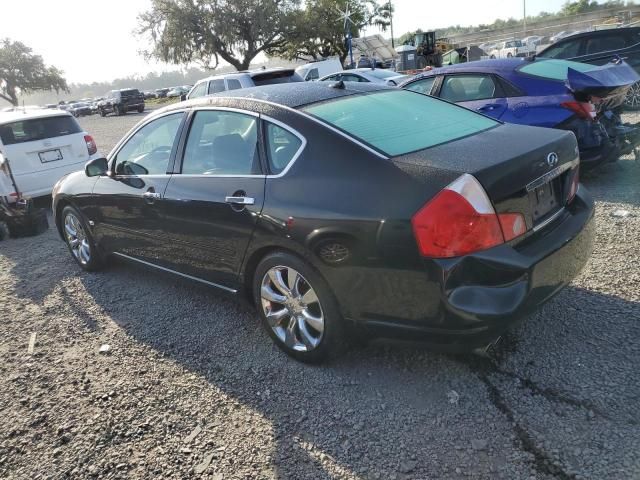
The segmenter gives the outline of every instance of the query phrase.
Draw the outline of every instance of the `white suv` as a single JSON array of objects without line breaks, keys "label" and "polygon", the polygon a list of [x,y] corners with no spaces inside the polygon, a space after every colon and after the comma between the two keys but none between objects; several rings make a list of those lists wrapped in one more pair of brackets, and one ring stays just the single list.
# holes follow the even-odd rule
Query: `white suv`
[{"label": "white suv", "polygon": [[54,109],[43,109],[41,110],[22,110],[0,113],[0,151],[9,162],[17,188],[24,197],[36,197],[50,194],[55,183],[66,174],[82,169],[84,164],[91,159],[98,157],[96,144],[92,137],[82,129],[74,117],[65,111]]},{"label": "white suv", "polygon": [[272,69],[262,69],[251,71],[236,72],[209,77],[198,81],[184,99],[191,99],[231,90],[264,85],[304,81],[300,75],[294,69],[274,68]]}]

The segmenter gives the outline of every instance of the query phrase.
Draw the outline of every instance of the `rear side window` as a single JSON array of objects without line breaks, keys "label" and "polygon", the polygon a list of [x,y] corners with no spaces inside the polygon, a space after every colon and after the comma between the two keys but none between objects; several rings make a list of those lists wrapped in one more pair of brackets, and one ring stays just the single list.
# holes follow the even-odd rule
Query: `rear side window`
[{"label": "rear side window", "polygon": [[225,90],[225,86],[224,79],[217,79],[209,82],[209,86],[208,93],[211,94],[215,93],[224,92]]},{"label": "rear side window", "polygon": [[495,91],[495,84],[489,75],[457,75],[455,76],[449,76],[445,77],[440,95],[440,97],[452,102],[460,102],[480,100],[494,97]]},{"label": "rear side window", "polygon": [[240,81],[236,79],[227,79],[227,86],[229,90],[241,89],[242,87]]},{"label": "rear side window", "polygon": [[272,123],[266,122],[266,133],[268,149],[267,150],[270,172],[273,174],[278,174],[282,172],[296,155],[301,147],[302,143],[301,139],[289,131]]},{"label": "rear side window", "polygon": [[569,68],[583,73],[599,68],[596,66],[583,63],[562,60],[550,59],[524,63],[525,64],[518,68],[519,72],[531,75],[554,80],[566,80],[568,71]]},{"label": "rear side window", "polygon": [[307,107],[305,111],[359,139],[390,156],[394,156],[428,148],[481,132],[499,125],[498,122],[464,108],[456,106],[432,97],[402,90],[396,90],[364,95],[353,95]]},{"label": "rear side window", "polygon": [[617,34],[613,35],[601,36],[587,39],[586,42],[585,54],[592,54],[626,48],[626,43],[624,37],[621,35]]},{"label": "rear side window", "polygon": [[7,145],[16,144],[79,133],[82,131],[76,120],[69,115],[32,119],[15,122],[0,126],[0,136],[3,144]]}]

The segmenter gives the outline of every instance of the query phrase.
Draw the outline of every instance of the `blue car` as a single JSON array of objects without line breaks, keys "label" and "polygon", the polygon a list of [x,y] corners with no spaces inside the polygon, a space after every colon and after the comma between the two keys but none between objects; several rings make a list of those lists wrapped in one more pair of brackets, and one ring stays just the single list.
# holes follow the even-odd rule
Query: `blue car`
[{"label": "blue car", "polygon": [[602,66],[598,66],[562,60],[561,59],[498,59],[477,61],[434,69],[414,77],[402,84],[402,88],[438,97],[508,123],[555,128],[572,131],[578,139],[582,168],[591,168],[603,163],[616,160],[622,155],[634,152],[640,141],[640,126],[621,122],[620,115],[627,91],[640,77],[629,65],[619,59]]}]

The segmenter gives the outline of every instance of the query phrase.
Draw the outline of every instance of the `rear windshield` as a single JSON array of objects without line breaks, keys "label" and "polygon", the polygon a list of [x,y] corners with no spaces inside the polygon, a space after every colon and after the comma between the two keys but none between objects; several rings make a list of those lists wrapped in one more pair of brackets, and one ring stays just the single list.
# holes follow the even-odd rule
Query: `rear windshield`
[{"label": "rear windshield", "polygon": [[278,71],[265,73],[261,73],[252,75],[252,79],[255,85],[259,86],[271,84],[275,84],[295,82],[300,82],[304,81],[302,77],[298,74],[291,70],[286,70],[282,71]]},{"label": "rear windshield", "polygon": [[428,148],[481,132],[500,124],[494,120],[461,107],[421,94],[400,90],[349,96],[319,104],[313,104],[303,110],[359,139],[390,156],[394,156]]},{"label": "rear windshield", "polygon": [[519,72],[534,76],[556,80],[567,80],[568,69],[571,68],[582,73],[591,71],[598,68],[597,66],[583,63],[554,59],[545,59],[526,63],[518,68]]},{"label": "rear windshield", "polygon": [[128,90],[122,90],[121,93],[123,95],[129,95],[127,96],[134,95],[138,95],[140,92],[136,89],[132,89]]},{"label": "rear windshield", "polygon": [[24,120],[2,125],[0,125],[0,137],[4,145],[16,144],[79,133],[82,131],[76,120],[69,115]]}]

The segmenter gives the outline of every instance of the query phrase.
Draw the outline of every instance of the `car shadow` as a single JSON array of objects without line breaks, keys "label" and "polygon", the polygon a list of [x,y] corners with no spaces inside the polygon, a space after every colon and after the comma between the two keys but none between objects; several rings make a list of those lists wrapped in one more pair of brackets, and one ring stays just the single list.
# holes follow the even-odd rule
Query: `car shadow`
[{"label": "car shadow", "polygon": [[[479,425],[491,424],[497,436],[509,434],[500,409],[480,409],[477,417],[453,407],[450,394],[453,390],[465,402],[491,402],[487,387],[479,378],[517,377],[524,385],[522,396],[553,395],[571,405],[597,412],[606,412],[611,421],[638,422],[638,386],[628,386],[640,368],[640,357],[627,347],[636,343],[640,304],[606,294],[570,286],[509,335],[509,340],[496,357],[483,363],[473,358],[436,354],[417,344],[377,341],[351,350],[338,360],[316,367],[300,364],[280,353],[260,326],[254,310],[204,286],[163,274],[154,274],[136,265],[116,262],[103,273],[91,274],[78,271],[62,242],[46,242],[54,247],[37,251],[42,236],[0,244],[0,251],[15,282],[10,288],[17,297],[42,305],[54,289],[61,289],[69,315],[77,315],[91,332],[101,328],[92,311],[105,311],[113,322],[138,344],[144,345],[261,415],[273,427],[273,474],[278,478],[328,478],[337,474],[404,478],[405,464],[422,455],[442,455],[442,445],[452,446],[474,434]],[[489,472],[496,459],[485,455],[476,459],[478,472]],[[439,458],[439,464],[455,463],[456,459]],[[424,472],[445,474],[432,465]],[[52,229],[44,235],[56,235]]]},{"label": "car shadow", "polygon": [[625,156],[616,162],[605,164],[587,172],[581,172],[581,181],[588,189],[596,201],[601,201],[619,204],[627,204],[633,206],[640,206],[640,190],[637,185],[640,185],[640,160],[635,160],[633,156]]}]

